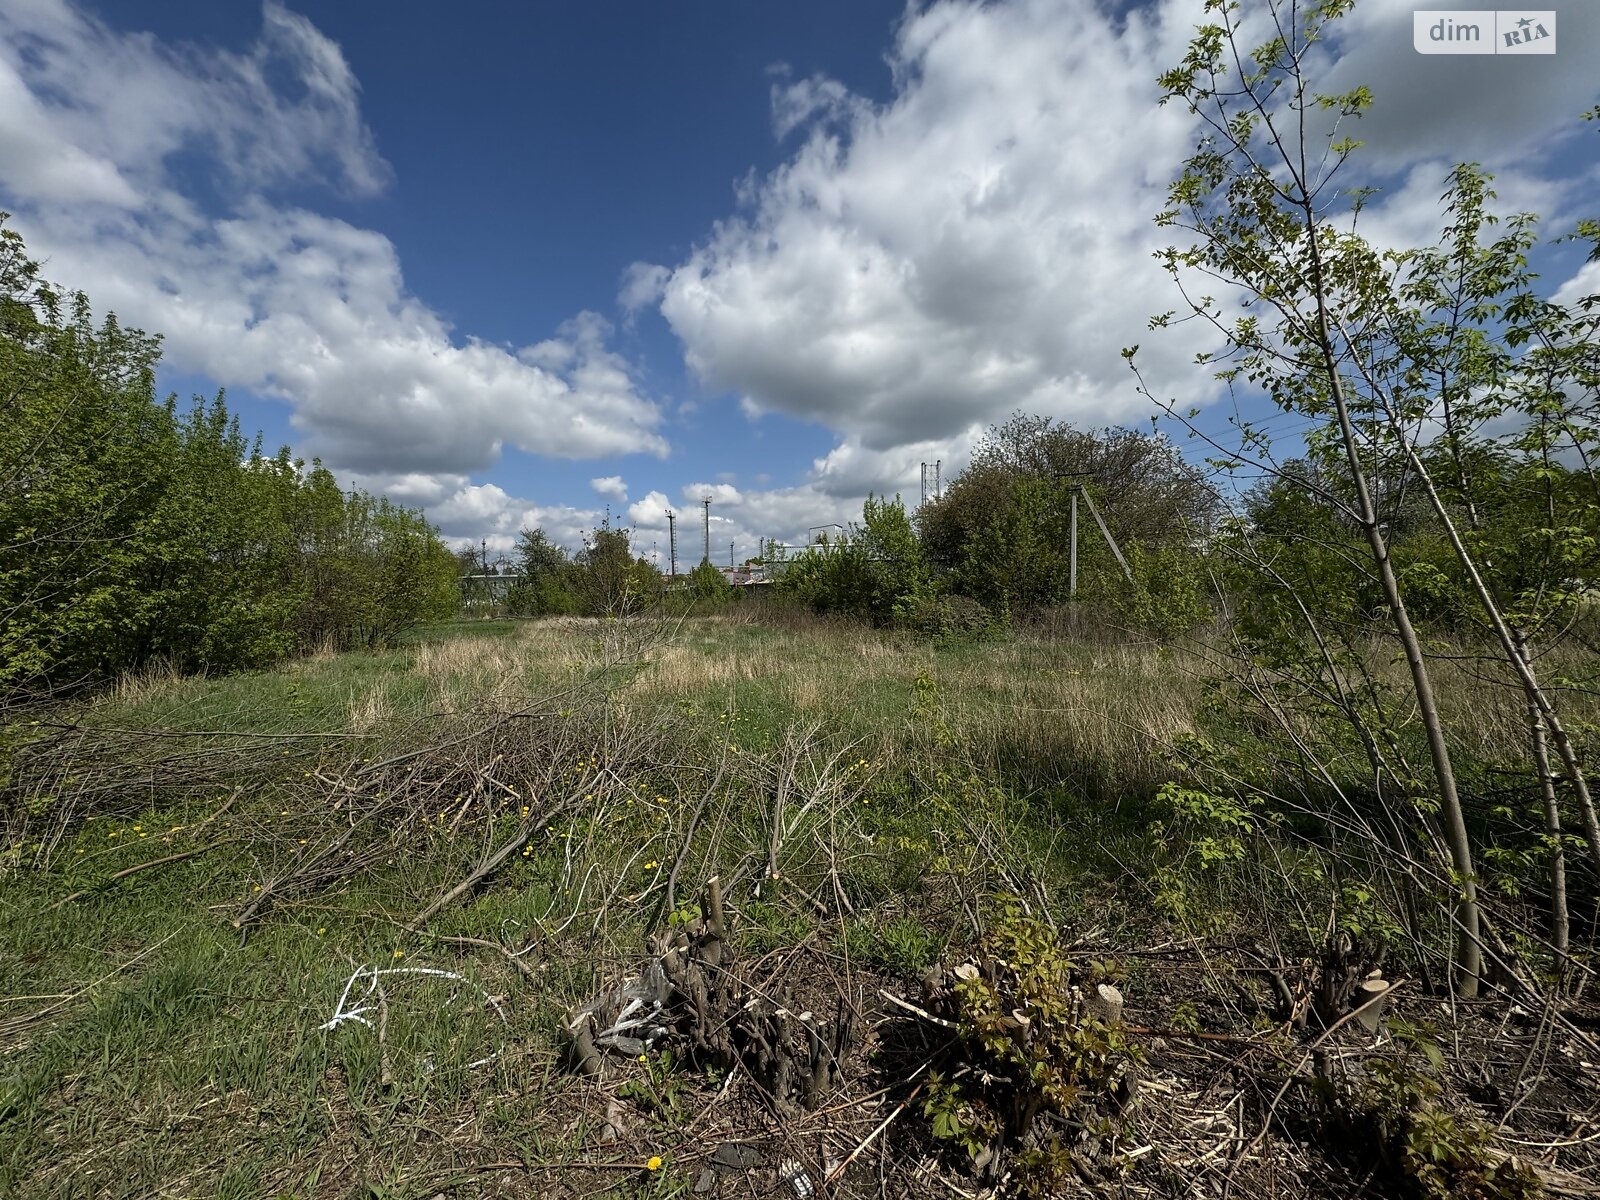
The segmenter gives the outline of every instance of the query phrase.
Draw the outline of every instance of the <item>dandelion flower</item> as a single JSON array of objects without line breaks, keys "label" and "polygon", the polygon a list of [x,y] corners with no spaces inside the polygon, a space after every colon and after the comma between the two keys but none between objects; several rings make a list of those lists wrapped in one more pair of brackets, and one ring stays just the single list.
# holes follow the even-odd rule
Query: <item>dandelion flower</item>
[{"label": "dandelion flower", "polygon": [[663,1164],[662,1156],[654,1155],[646,1162],[646,1170],[653,1172],[659,1170]]},{"label": "dandelion flower", "polygon": [[403,958],[405,953],[403,950],[397,949],[393,952],[393,958],[398,959]]}]

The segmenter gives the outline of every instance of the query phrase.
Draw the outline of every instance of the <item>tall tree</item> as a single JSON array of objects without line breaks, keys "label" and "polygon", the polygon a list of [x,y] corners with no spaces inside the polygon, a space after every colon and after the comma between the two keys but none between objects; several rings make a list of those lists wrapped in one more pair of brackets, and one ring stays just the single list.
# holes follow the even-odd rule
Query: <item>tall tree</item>
[{"label": "tall tree", "polygon": [[[1360,196],[1342,206],[1336,177],[1358,144],[1346,137],[1315,147],[1325,115],[1341,121],[1358,116],[1372,101],[1366,87],[1331,96],[1316,92],[1307,73],[1307,50],[1322,38],[1328,22],[1348,12],[1352,0],[1267,0],[1269,39],[1255,48],[1241,45],[1239,5],[1231,0],[1206,0],[1210,21],[1199,29],[1182,63],[1160,77],[1165,100],[1181,101],[1204,124],[1203,138],[1169,193],[1169,206],[1158,223],[1194,238],[1190,246],[1167,249],[1163,260],[1181,289],[1198,277],[1219,281],[1242,299],[1243,313],[1228,318],[1214,298],[1184,292],[1190,314],[1211,324],[1225,343],[1220,376],[1230,383],[1245,382],[1266,392],[1282,408],[1313,420],[1312,449],[1343,462],[1350,494],[1332,498],[1361,533],[1407,668],[1428,748],[1455,887],[1457,986],[1463,995],[1477,994],[1482,938],[1474,856],[1432,674],[1397,574],[1369,475],[1367,448],[1374,400],[1352,378],[1353,360],[1367,358],[1372,334],[1381,326],[1391,279],[1379,255],[1334,218],[1359,209]],[[1246,430],[1247,450],[1260,447]]]}]

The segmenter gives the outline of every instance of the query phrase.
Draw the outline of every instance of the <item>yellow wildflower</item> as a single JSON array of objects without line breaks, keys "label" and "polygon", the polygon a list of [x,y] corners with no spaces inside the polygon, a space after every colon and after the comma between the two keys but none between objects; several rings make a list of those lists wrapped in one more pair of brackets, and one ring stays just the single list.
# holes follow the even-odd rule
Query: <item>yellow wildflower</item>
[{"label": "yellow wildflower", "polygon": [[663,1164],[662,1156],[654,1155],[646,1163],[646,1170],[653,1172],[659,1170]]}]

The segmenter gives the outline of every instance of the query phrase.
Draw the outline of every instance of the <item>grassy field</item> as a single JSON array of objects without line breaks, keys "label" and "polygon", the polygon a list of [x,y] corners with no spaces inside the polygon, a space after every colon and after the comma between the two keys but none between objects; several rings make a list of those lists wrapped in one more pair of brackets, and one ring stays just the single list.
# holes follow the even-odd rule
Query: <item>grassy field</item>
[{"label": "grassy field", "polygon": [[[141,675],[90,704],[41,722],[14,757],[9,847],[0,880],[0,1194],[32,1197],[187,1196],[690,1195],[717,1141],[774,1129],[744,1088],[659,1055],[611,1064],[600,1081],[566,1069],[563,1030],[572,1009],[639,966],[650,936],[692,920],[706,880],[720,878],[739,954],[831,980],[843,996],[915,995],[922,971],[971,947],[1004,895],[1089,947],[1127,955],[1120,976],[1144,1027],[1208,1019],[1249,1030],[1248,979],[1197,984],[1159,948],[1225,936],[1231,912],[1213,891],[1174,901],[1173,882],[1194,856],[1153,796],[1175,774],[1175,747],[1205,728],[1217,690],[1203,663],[1147,647],[1027,638],[939,645],[851,626],[703,618],[663,627],[571,620],[436,627],[395,650],[305,659],[268,672],[211,679]],[[950,1195],[927,1141],[884,1139],[868,1178],[846,1175],[834,1195]],[[911,1089],[872,1098],[873,1068],[827,1126],[802,1123],[793,1154],[831,1163]],[[1516,709],[1486,693],[1456,729],[1486,756],[1517,738]]]}]

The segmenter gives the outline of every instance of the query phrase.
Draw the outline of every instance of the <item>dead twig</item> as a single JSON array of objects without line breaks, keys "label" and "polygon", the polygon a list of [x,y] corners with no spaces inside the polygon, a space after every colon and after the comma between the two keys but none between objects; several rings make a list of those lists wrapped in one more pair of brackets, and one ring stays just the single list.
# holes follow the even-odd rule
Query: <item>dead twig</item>
[{"label": "dead twig", "polygon": [[46,911],[54,911],[93,892],[98,891],[128,876],[150,869],[179,862],[199,856],[239,840],[235,838],[226,838],[206,846],[144,862],[118,871],[99,883],[72,893],[50,905]]},{"label": "dead twig", "polygon": [[407,932],[414,932],[440,911],[477,888],[514,852],[526,844],[533,835],[576,804],[576,797],[569,797],[566,801],[542,816],[537,820],[524,822],[519,828],[517,835],[505,842],[486,857],[465,879],[442,895],[405,925]]}]

